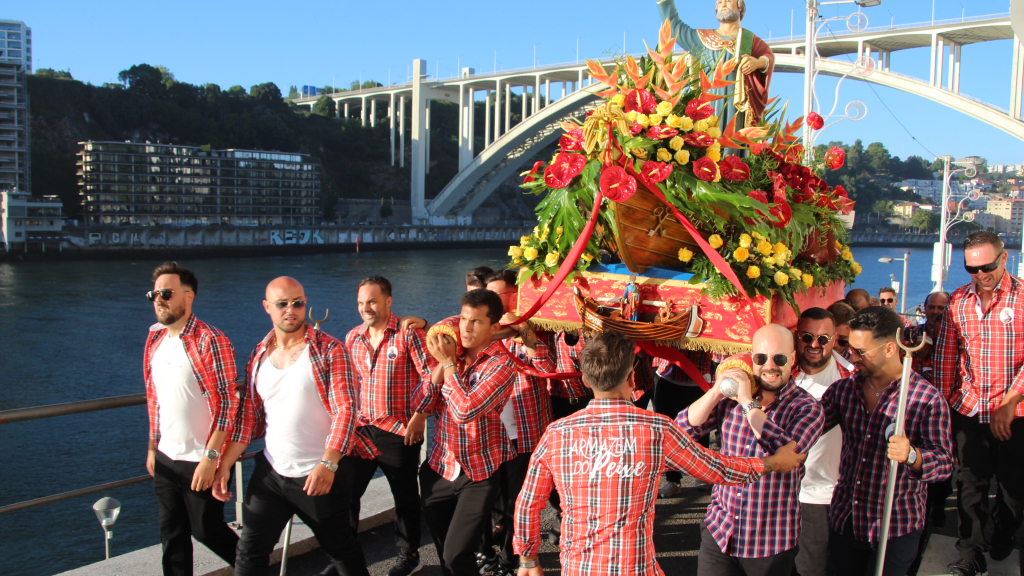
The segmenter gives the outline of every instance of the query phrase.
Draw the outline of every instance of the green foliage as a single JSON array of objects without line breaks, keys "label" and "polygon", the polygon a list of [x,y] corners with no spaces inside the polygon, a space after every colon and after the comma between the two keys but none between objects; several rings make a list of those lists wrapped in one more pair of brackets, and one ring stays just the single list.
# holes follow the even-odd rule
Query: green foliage
[{"label": "green foliage", "polygon": [[312,112],[315,114],[326,117],[334,117],[336,114],[336,102],[328,95],[324,94],[315,102],[312,108]]},{"label": "green foliage", "polygon": [[941,223],[941,215],[935,211],[927,210],[918,210],[911,218],[911,225],[923,233],[932,233],[937,231]]},{"label": "green foliage", "polygon": [[872,205],[871,212],[878,214],[880,218],[885,218],[893,216],[895,212],[894,203],[891,201],[878,200]]},{"label": "green foliage", "polygon": [[292,99],[297,98],[299,97],[299,93],[297,87],[294,85],[290,85],[289,90],[288,99]]},{"label": "green foliage", "polygon": [[34,75],[41,78],[73,80],[73,78],[69,70],[55,70],[51,68],[42,68],[35,71]]}]

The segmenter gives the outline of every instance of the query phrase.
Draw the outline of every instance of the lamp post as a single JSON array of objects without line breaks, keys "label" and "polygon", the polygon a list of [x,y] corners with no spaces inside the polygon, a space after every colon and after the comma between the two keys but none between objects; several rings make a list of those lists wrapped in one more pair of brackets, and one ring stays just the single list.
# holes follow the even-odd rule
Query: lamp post
[{"label": "lamp post", "polygon": [[[934,246],[933,256],[932,277],[934,285],[932,292],[939,292],[943,290],[943,283],[948,279],[948,268],[951,251],[946,242],[947,233],[952,226],[958,223],[973,221],[974,216],[971,212],[963,213],[964,203],[970,200],[977,200],[981,194],[975,189],[957,202],[955,212],[951,217],[950,202],[950,181],[953,175],[961,172],[970,178],[977,174],[977,165],[972,161],[954,161],[950,155],[938,157],[943,161],[943,184],[941,200],[941,218],[939,230],[939,240]],[[951,163],[960,167],[951,170]]]},{"label": "lamp post", "polygon": [[113,537],[112,528],[119,514],[121,505],[117,500],[109,497],[104,497],[98,501],[93,505],[93,509],[105,533],[105,555],[106,559],[110,559],[110,541]]},{"label": "lamp post", "polygon": [[894,261],[903,261],[903,279],[899,289],[900,297],[900,313],[905,314],[907,295],[908,267],[910,252],[908,248],[903,258],[897,258],[887,257],[879,258],[879,262],[886,263],[891,263]]}]

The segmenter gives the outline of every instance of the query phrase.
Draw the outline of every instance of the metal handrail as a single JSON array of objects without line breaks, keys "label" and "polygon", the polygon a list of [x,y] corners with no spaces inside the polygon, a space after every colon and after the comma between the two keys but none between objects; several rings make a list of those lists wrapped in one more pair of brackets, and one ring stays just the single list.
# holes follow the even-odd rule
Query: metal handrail
[{"label": "metal handrail", "polygon": [[135,394],[88,400],[0,411],[0,424],[4,424],[82,413],[146,404],[146,393]]}]

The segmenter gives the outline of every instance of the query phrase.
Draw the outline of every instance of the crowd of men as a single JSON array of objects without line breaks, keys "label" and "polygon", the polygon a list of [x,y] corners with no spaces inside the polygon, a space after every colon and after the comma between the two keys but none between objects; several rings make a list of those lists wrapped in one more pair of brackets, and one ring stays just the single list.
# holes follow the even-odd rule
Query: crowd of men
[{"label": "crowd of men", "polygon": [[[683,474],[715,486],[699,533],[698,576],[864,576],[874,571],[889,466],[897,471],[883,575],[915,575],[931,529],[945,522],[945,504],[956,478],[960,559],[949,567],[954,576],[977,576],[1011,553],[1024,506],[1024,345],[1024,285],[1005,270],[1007,256],[997,235],[975,231],[964,242],[965,266],[973,281],[950,294],[929,294],[923,324],[910,325],[895,312],[896,295],[884,288],[875,307],[866,290],[851,290],[843,301],[802,311],[794,331],[771,323],[754,333],[750,352],[728,356],[686,352],[705,380],[696,383],[674,362],[638,354],[635,343],[613,331],[588,335],[537,332],[513,313],[517,288],[513,271],[478,268],[468,273],[459,316],[446,321],[458,331],[424,333],[425,321],[392,314],[392,284],[378,275],[360,281],[355,298],[363,322],[339,340],[305,322],[307,298],[300,282],[284,276],[268,283],[263,304],[272,328],[247,357],[244,376],[236,382],[235,349],[224,334],[191,314],[199,283],[194,273],[171,262],[155,268],[149,297],[157,316],[145,346],[144,371],[150,420],[147,468],[155,481],[164,574],[192,574],[192,536],[244,575],[268,573],[271,553],[289,519],[296,514],[310,529],[340,575],[369,574],[357,535],[361,497],[379,467],[394,494],[397,555],[388,575],[406,576],[420,570],[421,520],[427,525],[444,574],[540,576],[541,511],[551,505],[559,520],[546,539],[558,545],[562,574],[661,574],[653,548],[654,502],[679,494]],[[234,463],[258,437],[265,440],[245,492],[241,535],[223,522]],[[906,431],[893,433],[901,387],[906,388]],[[904,344],[920,344],[909,380],[903,379]],[[431,447],[425,463],[419,456],[429,416],[434,416]],[[993,504],[988,493],[993,477],[998,486]],[[722,390],[726,382],[739,384],[737,392]]]}]

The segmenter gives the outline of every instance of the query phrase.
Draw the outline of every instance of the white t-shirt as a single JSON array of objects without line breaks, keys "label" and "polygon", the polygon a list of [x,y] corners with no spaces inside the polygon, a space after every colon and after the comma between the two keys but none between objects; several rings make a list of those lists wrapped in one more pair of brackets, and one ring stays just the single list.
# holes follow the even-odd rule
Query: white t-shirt
[{"label": "white t-shirt", "polygon": [[203,457],[212,422],[209,405],[202,393],[183,344],[179,337],[165,336],[152,356],[150,365],[158,406],[160,440],[157,445],[157,449],[172,460],[199,462]]},{"label": "white t-shirt", "polygon": [[327,439],[331,431],[332,419],[322,403],[314,376],[307,346],[294,364],[282,370],[275,368],[264,355],[257,373],[256,388],[263,401],[266,418],[265,456],[275,471],[284,477],[299,478],[307,476],[322,459]]},{"label": "white t-shirt", "polygon": [[506,403],[500,414],[500,419],[504,426],[507,434],[510,440],[517,440],[518,436],[518,429],[513,404],[513,400],[510,398]]},{"label": "white t-shirt", "polygon": [[[830,505],[833,491],[838,481],[842,441],[841,427],[837,426],[821,436],[810,449],[804,463],[805,473],[801,485],[799,497],[801,503]],[[811,375],[801,372],[795,381],[798,386],[811,394],[815,399],[820,401],[828,387],[841,378],[835,357],[830,359],[829,364],[819,373]]]}]

